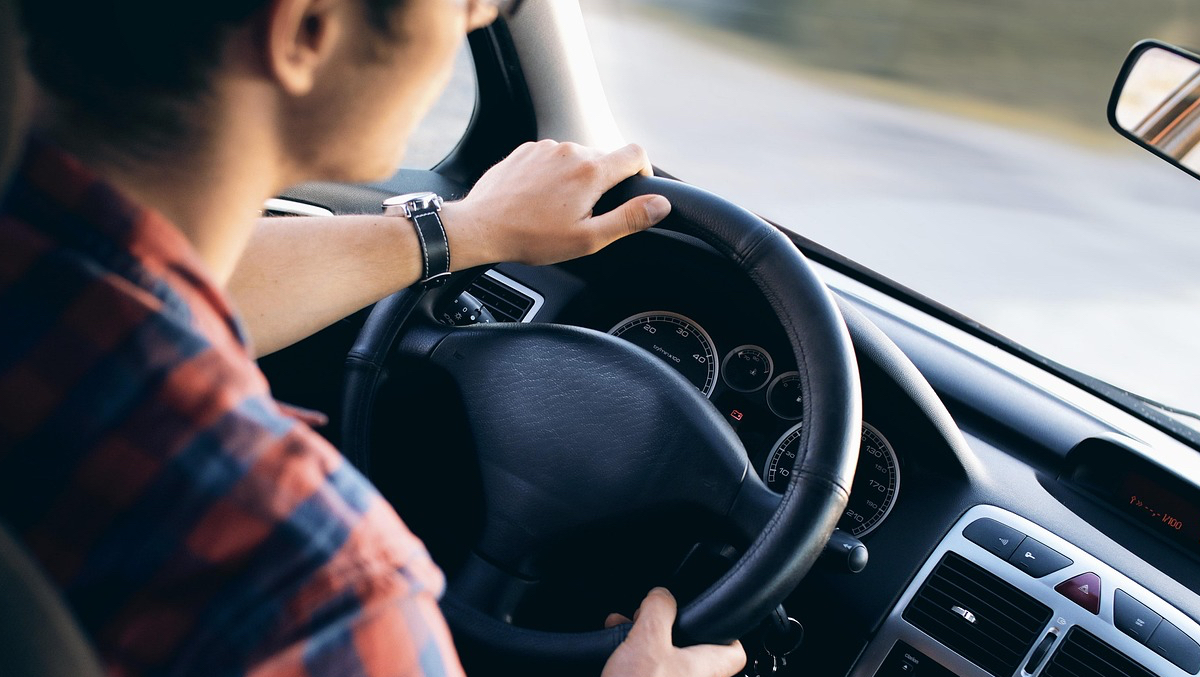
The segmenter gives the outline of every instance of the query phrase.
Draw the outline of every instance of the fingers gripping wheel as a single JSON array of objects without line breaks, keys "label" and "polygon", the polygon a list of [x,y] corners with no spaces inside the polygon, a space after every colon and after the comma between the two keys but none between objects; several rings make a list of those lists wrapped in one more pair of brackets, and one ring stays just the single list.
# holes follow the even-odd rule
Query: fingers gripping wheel
[{"label": "fingers gripping wheel", "polygon": [[[590,330],[546,324],[482,326],[454,330],[423,319],[409,290],[377,304],[348,359],[344,440],[346,456],[366,467],[370,416],[382,361],[403,329],[407,339],[396,344],[442,365],[459,383],[479,452],[487,515],[478,553],[448,591],[442,606],[454,631],[488,647],[537,659],[601,661],[622,641],[624,628],[582,633],[553,633],[518,628],[498,618],[496,610],[521,591],[526,555],[557,535],[591,521],[619,519],[662,504],[691,505],[726,519],[752,543],[728,573],[679,611],[676,638],[684,642],[727,643],[747,633],[775,609],[815,562],[846,504],[856,462],[861,426],[861,404],[857,369],[848,333],[831,295],[790,240],[756,216],[705,191],[678,182],[637,176],[621,183],[602,199],[595,212],[607,211],[639,195],[662,194],[674,205],[670,216],[659,226],[703,239],[740,267],[764,295],[792,344],[802,378],[805,425],[790,483],[781,501],[748,468],[747,452],[717,411],[678,373],[625,341]],[[561,481],[577,474],[587,482]],[[562,487],[581,487],[588,491],[562,491]]]}]

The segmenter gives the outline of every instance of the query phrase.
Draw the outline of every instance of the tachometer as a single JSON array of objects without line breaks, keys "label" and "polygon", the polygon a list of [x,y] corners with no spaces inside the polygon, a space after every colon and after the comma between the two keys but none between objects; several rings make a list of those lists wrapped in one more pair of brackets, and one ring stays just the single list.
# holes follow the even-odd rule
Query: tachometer
[{"label": "tachometer", "polygon": [[[839,528],[857,537],[865,536],[879,526],[891,511],[899,491],[900,476],[896,452],[883,435],[871,425],[864,423],[858,464],[847,507],[838,524]],[[785,490],[794,463],[803,425],[798,424],[787,431],[777,442],[763,472],[763,478],[770,488],[781,493]]]},{"label": "tachometer", "polygon": [[652,311],[631,316],[614,326],[608,333],[629,341],[652,353],[677,370],[697,387],[706,397],[711,395],[717,382],[718,368],[715,345],[710,337],[702,327],[685,316],[664,311]]}]

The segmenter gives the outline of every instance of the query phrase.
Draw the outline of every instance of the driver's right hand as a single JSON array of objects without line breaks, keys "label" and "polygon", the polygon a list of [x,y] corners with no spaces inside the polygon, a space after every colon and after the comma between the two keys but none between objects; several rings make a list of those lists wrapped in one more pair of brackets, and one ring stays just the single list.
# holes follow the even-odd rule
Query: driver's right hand
[{"label": "driver's right hand", "polygon": [[670,201],[659,195],[640,195],[607,213],[596,215],[592,211],[601,196],[623,180],[637,174],[652,176],[652,167],[645,151],[634,143],[608,153],[576,144],[544,140],[523,144],[485,173],[462,200],[444,203],[441,214],[456,269],[501,262],[515,262],[533,265],[546,265],[593,253],[619,238],[647,228],[661,221],[671,210]]},{"label": "driver's right hand", "polygon": [[[683,648],[674,647],[672,640],[672,629],[677,611],[676,599],[664,588],[655,588],[649,592],[634,615],[633,626],[626,638],[609,659],[601,677],[729,677],[739,672],[746,664],[746,655],[740,642],[736,641],[729,645],[699,645]],[[614,613],[606,620],[606,626],[610,627],[629,620]]]}]

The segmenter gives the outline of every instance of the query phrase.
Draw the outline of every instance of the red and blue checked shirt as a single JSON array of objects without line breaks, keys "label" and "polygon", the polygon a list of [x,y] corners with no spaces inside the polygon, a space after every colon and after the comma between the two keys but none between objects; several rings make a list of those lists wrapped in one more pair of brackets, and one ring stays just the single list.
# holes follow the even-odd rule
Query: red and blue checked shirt
[{"label": "red and blue checked shirt", "polygon": [[364,677],[461,674],[461,668],[436,602],[444,580],[423,546],[367,481],[307,425],[284,414],[250,356],[237,317],[181,233],[158,213],[140,207],[56,149],[34,141],[0,208],[0,517],[49,572],[113,677],[152,675]]}]

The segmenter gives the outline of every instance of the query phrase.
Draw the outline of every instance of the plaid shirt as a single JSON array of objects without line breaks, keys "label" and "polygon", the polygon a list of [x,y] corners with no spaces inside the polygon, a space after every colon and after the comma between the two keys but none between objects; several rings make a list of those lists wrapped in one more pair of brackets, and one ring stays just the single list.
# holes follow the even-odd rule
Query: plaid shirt
[{"label": "plaid shirt", "polygon": [[183,235],[160,215],[138,206],[56,149],[34,141],[0,208],[0,518],[17,534],[59,587],[111,675],[387,676],[461,674],[461,668],[436,602],[444,580],[423,547],[371,485],[310,427],[283,413],[251,358],[237,317]]}]

